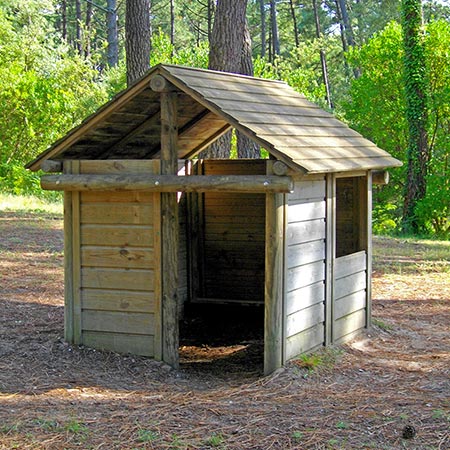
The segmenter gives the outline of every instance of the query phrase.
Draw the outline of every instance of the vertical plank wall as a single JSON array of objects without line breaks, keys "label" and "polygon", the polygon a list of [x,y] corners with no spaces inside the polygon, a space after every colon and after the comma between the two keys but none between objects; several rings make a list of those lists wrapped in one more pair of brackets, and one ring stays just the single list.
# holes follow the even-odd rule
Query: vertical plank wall
[{"label": "vertical plank wall", "polygon": [[[203,195],[202,209],[203,243],[202,280],[200,290],[203,298],[246,301],[264,303],[265,255],[265,194],[249,194],[214,192],[208,192]],[[229,161],[205,160],[203,164],[203,175],[221,175],[266,174],[266,162],[262,160],[233,160]]]},{"label": "vertical plank wall", "polygon": [[[160,357],[160,270],[160,194],[138,191],[104,192],[85,192],[78,193],[79,204],[73,203],[72,209],[79,212],[73,215],[73,273],[79,272],[79,277],[74,279],[74,311],[79,311],[79,318],[74,313],[74,329],[79,329],[78,341],[89,346],[120,352]],[[159,173],[159,161],[80,161],[78,173]]]},{"label": "vertical plank wall", "polygon": [[370,315],[368,312],[370,275],[368,264],[371,258],[370,245],[370,234],[368,230],[370,209],[368,198],[371,188],[368,178],[359,176],[336,179],[336,258],[334,262],[334,276],[333,295],[334,299],[333,316],[333,342],[338,342],[347,339],[366,326]]},{"label": "vertical plank wall", "polygon": [[326,182],[325,177],[318,177],[307,180],[296,181],[294,192],[288,195],[287,216],[286,251],[286,286],[285,313],[286,317],[285,332],[285,361],[323,344],[325,332],[325,267],[326,247],[325,243],[326,231]]}]

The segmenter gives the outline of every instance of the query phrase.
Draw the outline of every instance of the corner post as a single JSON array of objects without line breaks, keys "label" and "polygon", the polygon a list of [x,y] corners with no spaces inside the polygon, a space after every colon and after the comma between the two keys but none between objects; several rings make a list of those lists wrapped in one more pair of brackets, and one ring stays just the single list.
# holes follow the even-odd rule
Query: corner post
[{"label": "corner post", "polygon": [[[267,375],[273,372],[284,364],[284,326],[285,322],[284,313],[284,308],[285,294],[284,290],[285,268],[284,260],[285,258],[285,223],[286,215],[285,206],[286,198],[285,194],[271,193],[266,193],[266,229],[265,244],[266,248],[265,257],[265,294],[264,303],[265,307],[264,346],[264,373]],[[268,166],[268,173],[272,172],[272,167]]]},{"label": "corner post", "polygon": [[[161,294],[162,304],[161,308],[162,324],[162,360],[176,369],[179,365],[179,354],[178,350],[179,344],[178,305],[178,242],[179,236],[178,229],[179,225],[178,214],[177,193],[161,193],[161,200],[161,286]],[[161,123],[161,175],[176,175],[178,170],[178,130],[177,126],[178,96],[173,86],[161,75],[155,75],[150,82],[150,87],[155,91],[160,93]]]}]

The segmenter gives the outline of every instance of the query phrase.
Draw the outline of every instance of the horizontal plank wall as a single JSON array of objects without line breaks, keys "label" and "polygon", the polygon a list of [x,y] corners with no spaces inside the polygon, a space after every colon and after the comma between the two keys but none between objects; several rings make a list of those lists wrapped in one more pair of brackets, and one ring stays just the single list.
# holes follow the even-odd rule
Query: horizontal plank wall
[{"label": "horizontal plank wall", "polygon": [[[79,214],[80,230],[79,244],[81,335],[81,342],[86,345],[107,350],[157,357],[161,356],[160,329],[160,198],[158,194],[139,191],[115,192],[101,192],[80,192],[80,210]],[[80,161],[80,173],[159,173],[159,161]]]},{"label": "horizontal plank wall", "polygon": [[[265,194],[218,193],[208,192],[203,194],[202,209],[203,244],[202,279],[200,290],[202,296],[207,299],[216,299],[264,302],[265,240]],[[207,160],[203,161],[203,175],[226,175],[230,174],[243,175],[252,175],[265,174],[267,163],[263,160],[228,161]]]},{"label": "horizontal plank wall", "polygon": [[288,360],[304,352],[314,349],[324,343],[325,328],[325,267],[326,247],[325,243],[326,231],[326,184],[325,177],[316,177],[295,182],[294,192],[288,195],[286,246],[286,300],[285,359]]}]

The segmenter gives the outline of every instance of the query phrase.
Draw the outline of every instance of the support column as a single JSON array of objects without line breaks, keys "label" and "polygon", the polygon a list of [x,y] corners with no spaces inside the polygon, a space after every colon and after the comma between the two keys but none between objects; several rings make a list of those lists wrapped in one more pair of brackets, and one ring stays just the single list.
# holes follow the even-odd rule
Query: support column
[{"label": "support column", "polygon": [[[161,261],[162,307],[162,360],[176,369],[179,365],[179,334],[178,311],[178,250],[179,230],[177,193],[161,193]],[[178,96],[171,84],[161,76],[157,75],[151,81],[151,88],[155,91],[160,93],[161,121],[161,175],[173,175],[178,173],[178,130],[177,126]]]}]

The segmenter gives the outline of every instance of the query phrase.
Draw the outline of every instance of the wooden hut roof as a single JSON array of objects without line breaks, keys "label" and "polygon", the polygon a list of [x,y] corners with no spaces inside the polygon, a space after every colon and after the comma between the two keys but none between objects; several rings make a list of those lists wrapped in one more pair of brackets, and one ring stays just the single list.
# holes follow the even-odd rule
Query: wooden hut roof
[{"label": "wooden hut roof", "polygon": [[233,126],[251,138],[275,157],[295,169],[308,173],[340,172],[362,169],[377,169],[400,166],[400,162],[336,118],[309,101],[283,82],[220,72],[169,65],[157,65],[132,86],[121,93],[27,165],[30,170],[38,170],[45,159],[150,159],[158,157],[160,146],[160,94],[151,90],[150,81],[155,75],[161,75],[179,90],[178,133],[179,159],[191,158]]}]

